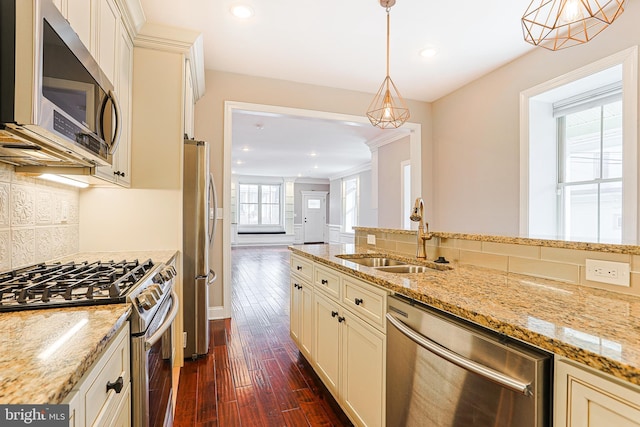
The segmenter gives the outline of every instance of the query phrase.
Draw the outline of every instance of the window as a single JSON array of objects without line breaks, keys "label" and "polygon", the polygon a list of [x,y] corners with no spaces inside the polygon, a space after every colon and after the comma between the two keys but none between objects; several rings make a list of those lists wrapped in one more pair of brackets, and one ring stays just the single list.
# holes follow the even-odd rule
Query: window
[{"label": "window", "polygon": [[343,231],[348,232],[353,232],[353,227],[358,225],[358,205],[359,203],[358,178],[343,179],[343,186],[342,190],[343,200]]},{"label": "window", "polygon": [[620,243],[622,239],[622,194],[623,170],[622,105],[621,88],[617,84],[606,96],[589,94],[578,102],[562,102],[553,104],[557,123],[558,147],[558,202],[559,224],[558,235],[567,240],[582,240],[609,243]]},{"label": "window", "polygon": [[280,203],[281,185],[252,184],[239,184],[239,225],[254,225],[258,226],[263,225],[268,226],[281,225],[281,207]]},{"label": "window", "polygon": [[535,238],[611,243],[634,244],[638,243],[638,100],[637,47],[634,46],[522,92],[520,99],[521,124],[520,167],[520,235]]}]

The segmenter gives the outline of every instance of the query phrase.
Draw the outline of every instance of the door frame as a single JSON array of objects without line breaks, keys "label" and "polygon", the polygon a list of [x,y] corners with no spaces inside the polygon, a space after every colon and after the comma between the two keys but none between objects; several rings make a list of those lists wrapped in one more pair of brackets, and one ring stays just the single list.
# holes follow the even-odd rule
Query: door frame
[{"label": "door frame", "polygon": [[[301,191],[302,197],[302,202],[301,209],[303,217],[306,219],[307,204],[306,201],[308,197],[317,198],[322,199],[322,205],[321,209],[324,208],[325,212],[325,221],[322,225],[322,241],[326,243],[326,236],[325,229],[327,225],[327,215],[326,211],[327,205],[327,198],[328,192],[320,191]],[[303,235],[303,243],[307,243],[305,221],[302,225]]]},{"label": "door frame", "polygon": [[[222,232],[223,304],[222,309],[215,309],[216,316],[210,318],[226,318],[231,317],[231,184],[232,177],[231,170],[232,163],[231,154],[233,137],[232,132],[232,119],[234,110],[255,111],[276,114],[290,115],[330,120],[348,121],[358,123],[371,124],[366,116],[360,116],[331,112],[234,101],[224,101],[223,151],[223,201]],[[411,191],[414,199],[421,196],[422,180],[422,125],[418,123],[406,122],[402,130],[410,137],[411,171]],[[372,153],[372,165],[376,161],[375,157],[376,153]],[[377,193],[374,206],[377,210]]]}]

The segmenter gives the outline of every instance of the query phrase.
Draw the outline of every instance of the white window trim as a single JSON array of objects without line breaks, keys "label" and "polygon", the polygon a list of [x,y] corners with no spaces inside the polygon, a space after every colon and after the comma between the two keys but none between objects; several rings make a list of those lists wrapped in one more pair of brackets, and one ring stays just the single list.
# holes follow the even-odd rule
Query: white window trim
[{"label": "white window trim", "polygon": [[407,182],[405,178],[405,167],[411,167],[411,160],[407,160],[400,163],[401,190],[401,196],[402,204],[401,215],[402,215],[400,223],[404,229],[411,229],[411,222],[409,218],[411,214],[411,194],[409,194],[409,200],[408,206],[405,199],[407,193],[407,188],[411,191],[411,181]]},{"label": "white window trim", "polygon": [[348,230],[345,223],[346,215],[346,205],[345,182],[351,180],[356,180],[356,201],[355,205],[356,213],[356,220],[354,226],[358,226],[360,213],[360,176],[352,176],[343,178],[341,184],[341,212],[342,232],[349,234],[355,234],[355,231],[352,229]]},{"label": "white window trim", "polygon": [[637,193],[638,189],[638,137],[637,133],[638,125],[638,47],[634,46],[524,91],[520,95],[520,216],[519,227],[521,236],[529,236],[529,156],[530,114],[529,107],[531,98],[556,88],[615,66],[622,64],[623,110],[623,150],[624,154],[623,165],[623,229],[622,244],[636,244],[640,241],[638,219]]},{"label": "white window trim", "polygon": [[[250,180],[251,181],[244,180],[238,181],[237,196],[237,205],[236,209],[238,213],[238,222],[237,224],[239,232],[250,232],[254,231],[259,232],[280,232],[285,231],[284,221],[285,201],[285,188],[284,183],[280,180],[277,181],[271,180],[262,181]],[[280,201],[279,205],[280,211],[280,219],[279,224],[240,224],[240,185],[257,185],[261,187],[265,185],[274,186],[280,186]],[[258,206],[262,205],[259,201]]]}]

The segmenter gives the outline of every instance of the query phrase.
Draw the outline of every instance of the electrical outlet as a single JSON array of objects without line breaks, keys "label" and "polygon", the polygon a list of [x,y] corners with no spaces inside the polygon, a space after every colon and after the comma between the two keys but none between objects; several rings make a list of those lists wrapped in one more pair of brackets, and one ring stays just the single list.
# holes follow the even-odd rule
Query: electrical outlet
[{"label": "electrical outlet", "polygon": [[630,268],[629,263],[614,262],[608,261],[586,259],[586,278],[587,280],[616,285],[630,287]]},{"label": "electrical outlet", "polygon": [[376,243],[376,236],[374,235],[368,234],[367,237],[367,244],[375,245]]},{"label": "electrical outlet", "polygon": [[183,332],[183,348],[186,348],[187,344],[187,332]]}]

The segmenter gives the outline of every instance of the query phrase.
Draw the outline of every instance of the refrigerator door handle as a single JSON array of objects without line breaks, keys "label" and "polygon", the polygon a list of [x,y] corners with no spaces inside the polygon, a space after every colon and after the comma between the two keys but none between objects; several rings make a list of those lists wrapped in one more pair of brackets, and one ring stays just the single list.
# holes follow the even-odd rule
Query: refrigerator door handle
[{"label": "refrigerator door handle", "polygon": [[212,174],[209,174],[209,195],[208,206],[209,210],[208,214],[209,216],[208,220],[209,246],[213,245],[213,240],[216,228],[217,202],[216,192],[214,180]]},{"label": "refrigerator door handle", "polygon": [[217,275],[215,271],[210,269],[209,272],[207,285],[211,285],[217,279]]}]

